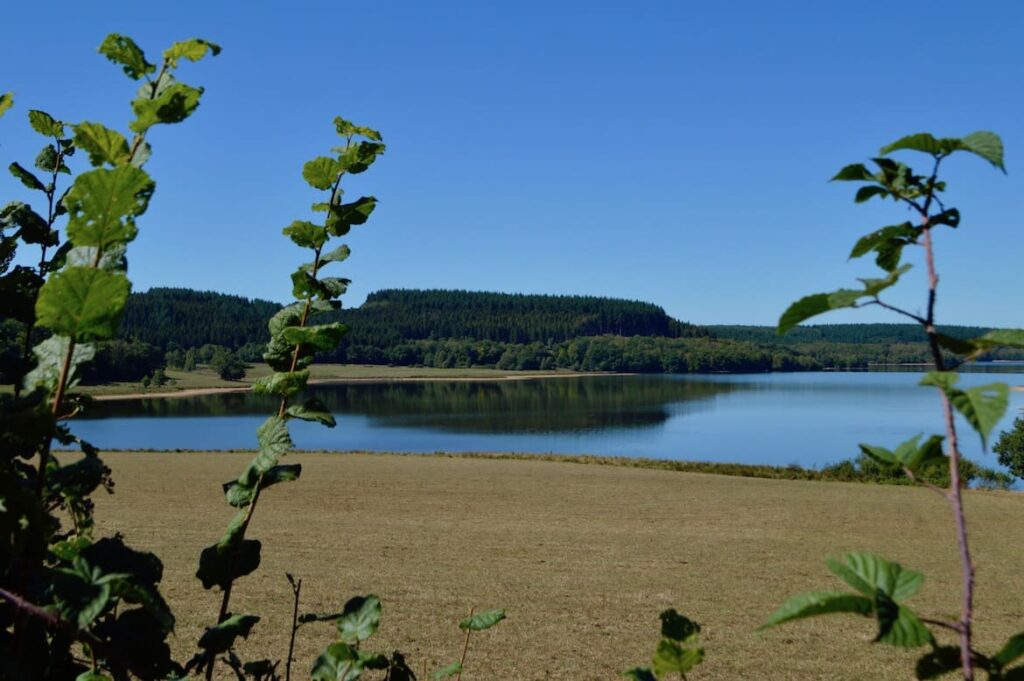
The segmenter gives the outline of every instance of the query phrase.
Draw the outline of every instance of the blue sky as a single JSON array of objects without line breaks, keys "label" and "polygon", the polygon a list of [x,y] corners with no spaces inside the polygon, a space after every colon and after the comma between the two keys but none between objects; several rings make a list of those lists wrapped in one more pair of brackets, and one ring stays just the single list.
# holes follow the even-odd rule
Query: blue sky
[{"label": "blue sky", "polygon": [[[1024,91],[1022,87],[1024,4],[994,1],[971,7],[962,2],[386,2],[207,2],[70,4],[17,3],[6,8],[0,89],[16,92],[16,106],[0,123],[0,159],[30,164],[39,146],[23,115],[33,107],[67,120],[96,120],[125,129],[134,85],[95,51],[106,32],[128,33],[154,58],[173,40],[200,36],[223,44],[219,58],[183,68],[182,79],[208,89],[194,118],[151,134],[157,192],[128,256],[134,287],[185,286],[278,300],[289,296],[289,274],[304,256],[279,233],[291,220],[308,218],[314,195],[301,180],[301,164],[336,143],[330,120],[337,114],[381,130],[390,148],[377,165],[348,184],[348,198],[373,193],[381,203],[371,222],[349,234],[350,306],[379,288],[412,287],[606,295],[653,301],[678,318],[703,323],[773,323],[791,301],[805,294],[847,286],[876,272],[871,262],[846,261],[857,236],[909,216],[894,204],[853,205],[851,186],[826,182],[841,165],[865,159],[902,134],[927,130],[949,137],[989,128],[1004,137],[1008,176],[969,156],[948,160],[949,200],[964,212],[962,228],[939,235],[940,320],[1023,327],[1024,170]],[[924,304],[923,264],[890,299],[917,311]],[[897,321],[879,310],[823,316],[822,321]],[[6,176],[0,188],[6,198],[32,199]]]}]

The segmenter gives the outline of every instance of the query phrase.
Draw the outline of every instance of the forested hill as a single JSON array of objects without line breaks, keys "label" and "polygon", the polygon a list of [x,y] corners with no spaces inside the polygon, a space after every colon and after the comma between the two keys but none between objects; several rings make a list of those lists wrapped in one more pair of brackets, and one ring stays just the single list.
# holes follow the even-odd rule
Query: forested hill
[{"label": "forested hill", "polygon": [[[588,296],[529,295],[443,290],[384,290],[371,294],[361,307],[328,315],[348,324],[352,342],[382,348],[410,340],[433,339],[468,339],[510,343],[561,341],[579,337],[605,335],[628,336],[699,337],[709,335],[705,329],[670,318],[663,309],[650,303]],[[165,349],[174,344],[184,348],[213,344],[236,348],[249,343],[262,343],[268,339],[266,322],[281,306],[276,303],[216,293],[177,288],[156,288],[130,296],[121,325],[121,337],[144,341]]]},{"label": "forested hill", "polygon": [[269,339],[267,320],[281,308],[280,304],[263,300],[253,300],[238,296],[180,288],[153,288],[146,292],[133,294],[129,297],[122,320],[120,334],[123,338],[144,341],[165,350],[176,345],[182,348],[198,347],[207,344],[220,345],[235,349],[251,342],[264,343]]},{"label": "forested hill", "polygon": [[508,343],[524,343],[568,340],[579,337],[605,335],[628,336],[696,337],[709,335],[703,328],[671,319],[661,307],[645,302],[589,296],[533,295],[479,292],[460,290],[400,290],[390,289],[371,294],[360,308],[338,312],[338,318],[350,327],[350,336],[357,342],[381,347],[407,340],[461,338]]},{"label": "forested hill", "polygon": [[[714,325],[706,327],[715,337],[771,344],[793,345],[819,342],[853,344],[899,344],[925,342],[925,337],[921,327],[916,324],[896,324],[877,323],[873,324],[835,324],[800,326],[779,337],[774,326]],[[942,326],[939,331],[947,335],[963,339],[981,336],[989,331],[992,327],[958,326]]]}]

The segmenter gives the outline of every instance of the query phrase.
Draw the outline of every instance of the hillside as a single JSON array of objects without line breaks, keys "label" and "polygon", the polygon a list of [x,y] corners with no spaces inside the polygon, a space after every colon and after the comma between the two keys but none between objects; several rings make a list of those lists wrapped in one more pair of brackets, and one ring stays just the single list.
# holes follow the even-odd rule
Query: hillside
[{"label": "hillside", "polygon": [[[875,323],[871,324],[832,324],[799,326],[782,336],[778,336],[774,326],[733,325],[715,325],[706,327],[715,337],[769,344],[791,345],[820,342],[852,344],[882,343],[891,344],[919,343],[925,340],[922,328],[916,324],[898,324]],[[990,331],[992,327],[958,326],[944,326],[939,330],[948,335],[959,338],[977,337]]]}]

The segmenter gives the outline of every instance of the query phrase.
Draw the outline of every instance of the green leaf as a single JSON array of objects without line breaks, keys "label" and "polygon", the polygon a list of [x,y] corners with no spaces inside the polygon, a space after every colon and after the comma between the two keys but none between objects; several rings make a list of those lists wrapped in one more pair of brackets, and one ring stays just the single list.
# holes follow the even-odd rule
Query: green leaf
[{"label": "green leaf", "polygon": [[858,163],[848,165],[842,168],[830,181],[865,181],[872,182],[876,180],[875,176],[862,164]]},{"label": "green leaf", "polygon": [[1008,405],[1009,397],[1009,387],[1003,383],[993,383],[965,390],[961,390],[955,387],[960,377],[954,372],[930,372],[920,381],[920,385],[928,385],[937,387],[944,392],[952,405],[980,435],[983,447],[987,449],[987,439],[1004,414]]},{"label": "green leaf", "polygon": [[315,661],[311,671],[312,681],[354,681],[361,677],[363,665],[358,652],[343,642],[334,642]]},{"label": "green leaf", "polygon": [[132,105],[136,118],[129,126],[131,130],[137,133],[144,133],[152,126],[158,124],[172,124],[181,122],[190,116],[198,106],[203,90],[174,80],[167,76],[171,83],[163,88],[155,98],[146,98],[140,97],[133,100]]},{"label": "green leaf", "polygon": [[262,394],[270,394],[285,397],[289,397],[303,390],[306,386],[309,376],[309,370],[303,370],[292,372],[276,372],[268,376],[258,379],[253,386],[253,391]]},{"label": "green leaf", "polygon": [[216,654],[229,650],[237,637],[247,638],[253,626],[259,621],[261,617],[250,615],[232,615],[222,622],[207,630],[199,640],[199,646],[212,654]]},{"label": "green leaf", "polygon": [[934,639],[931,633],[910,609],[897,603],[879,592],[876,596],[876,615],[879,621],[880,629],[875,641],[900,647],[911,648],[933,643]]},{"label": "green leaf", "polygon": [[435,681],[448,678],[453,677],[460,673],[463,668],[461,663],[457,662],[453,662],[445,667],[432,673],[430,678]]},{"label": "green leaf", "polygon": [[134,80],[138,80],[148,74],[155,72],[155,66],[147,62],[142,51],[132,39],[118,34],[108,34],[99,48],[99,52],[115,63],[121,65],[125,74]]},{"label": "green leaf", "polygon": [[196,62],[204,58],[208,52],[213,56],[217,56],[221,51],[221,47],[214,43],[201,39],[196,38],[173,43],[163,54],[164,60],[170,68],[177,68],[179,59],[183,58],[193,62]]},{"label": "green leaf", "polygon": [[338,322],[336,323],[299,327],[295,326],[284,329],[281,336],[286,342],[296,345],[308,345],[320,350],[332,350],[338,346],[349,329],[343,324]]},{"label": "green leaf", "polygon": [[105,339],[114,337],[130,290],[130,284],[123,274],[103,270],[80,267],[69,267],[51,276],[40,291],[36,306],[38,323],[56,334],[79,340]]},{"label": "green leaf", "polygon": [[[266,453],[276,457],[285,455],[293,446],[285,419],[275,416],[270,416],[257,430],[258,443],[261,453]],[[298,374],[305,373],[308,378],[308,372],[294,372]]]},{"label": "green leaf", "polygon": [[623,676],[634,681],[657,681],[657,677],[652,673],[650,669],[644,668],[637,667],[623,672]]},{"label": "green leaf", "polygon": [[848,613],[870,616],[874,610],[873,593],[871,598],[854,594],[835,592],[812,592],[793,596],[779,607],[759,630],[769,628],[787,622],[825,614]]},{"label": "green leaf", "polygon": [[261,559],[261,544],[260,540],[240,539],[227,544],[222,542],[205,548],[200,555],[199,565],[196,575],[206,590],[216,586],[225,589],[234,581],[255,571],[259,566]]},{"label": "green leaf", "polygon": [[662,622],[661,627],[661,632],[663,637],[679,642],[688,642],[696,638],[701,629],[700,625],[684,616],[680,614],[674,609],[669,609],[662,612],[659,616]]},{"label": "green leaf", "polygon": [[60,138],[64,136],[64,125],[45,112],[37,110],[29,110],[28,117],[31,127],[40,134],[47,137]]},{"label": "green leaf", "polygon": [[[261,490],[279,483],[297,480],[301,474],[301,464],[293,464],[289,465],[275,465],[263,472],[262,477],[256,476],[259,481],[259,486]],[[237,508],[244,508],[250,504],[255,493],[255,484],[245,485],[236,479],[222,484],[228,504]]]},{"label": "green leaf", "polygon": [[356,125],[338,116],[333,120],[338,134],[344,137],[359,135],[375,141],[383,141],[379,132],[370,128]]},{"label": "green leaf", "polygon": [[321,266],[325,265],[332,262],[341,262],[347,259],[350,254],[350,248],[346,245],[342,245],[337,248],[327,253],[320,256],[320,262]]},{"label": "green leaf", "polygon": [[856,192],[854,201],[857,203],[862,203],[867,201],[876,196],[886,197],[889,193],[885,188],[875,185],[871,185],[862,187]]},{"label": "green leaf", "polygon": [[782,315],[777,326],[777,334],[782,335],[802,322],[810,318],[832,310],[851,307],[855,306],[858,299],[865,294],[859,290],[842,289],[831,293],[825,293],[809,295],[793,303]]},{"label": "green leaf", "polygon": [[0,94],[0,117],[2,117],[4,113],[12,107],[14,103],[13,94],[14,93],[9,92]]},{"label": "green leaf", "polygon": [[326,229],[333,236],[342,236],[348,233],[352,226],[364,224],[375,209],[377,204],[377,198],[372,197],[362,197],[356,201],[345,204],[338,204],[329,206],[329,212],[326,223]]},{"label": "green leaf", "polygon": [[672,641],[663,639],[658,645],[653,660],[653,668],[655,675],[659,675],[675,673],[684,674],[702,662],[704,657],[704,650],[700,648],[683,648]]},{"label": "green leaf", "polygon": [[1024,655],[1024,632],[1012,636],[992,659],[995,664],[1000,667],[1005,667]]},{"label": "green leaf", "polygon": [[903,600],[910,597],[918,591],[923,581],[923,575],[919,572],[903,568],[900,564],[888,561],[869,553],[850,553],[845,555],[843,564],[831,559],[827,563],[831,571],[866,596],[873,597],[880,592],[886,596],[896,600]]},{"label": "green leaf", "polygon": [[862,444],[858,445],[863,453],[878,462],[884,464],[909,468],[913,473],[923,467],[945,460],[945,456],[942,451],[943,436],[932,435],[923,445],[918,446],[918,442],[922,436],[920,434],[900,444],[894,453],[885,448]]},{"label": "green leaf", "polygon": [[286,236],[287,236],[296,244],[301,247],[317,249],[322,247],[329,237],[325,228],[308,221],[295,221],[281,231]]},{"label": "green leaf", "polygon": [[112,681],[111,677],[99,672],[90,671],[83,672],[76,677],[75,681]]},{"label": "green leaf", "polygon": [[377,157],[385,151],[385,145],[378,142],[363,142],[342,149],[338,160],[340,169],[352,174],[358,174],[367,170]]},{"label": "green leaf", "polygon": [[864,292],[860,295],[875,297],[884,290],[896,284],[901,276],[911,269],[912,265],[906,264],[889,272],[886,277],[880,278],[867,278],[859,279],[864,285]]},{"label": "green leaf", "polygon": [[902,224],[885,227],[861,238],[854,246],[849,257],[853,258],[860,257],[870,252],[876,252],[876,263],[885,270],[890,272],[898,267],[903,247],[916,243],[917,237],[921,231],[908,222]]},{"label": "green leaf", "polygon": [[[27,394],[42,386],[49,394],[55,388],[64,364],[69,346],[69,340],[66,336],[54,335],[34,346],[33,353],[37,361],[35,368],[23,378],[23,388]],[[92,360],[95,355],[95,345],[78,342],[74,347],[66,379],[67,388],[74,387],[78,382],[78,368],[83,364]]]},{"label": "green leaf", "polygon": [[463,630],[478,631],[482,631],[492,627],[502,620],[506,618],[506,612],[502,609],[495,609],[476,614],[459,622],[459,628]]},{"label": "green leaf", "polygon": [[42,148],[34,162],[34,167],[39,170],[48,173],[56,172],[70,175],[70,169],[59,158],[57,150],[55,146],[51,144]]},{"label": "green leaf", "polygon": [[100,168],[79,175],[64,202],[69,212],[67,231],[69,240],[76,246],[97,246],[104,250],[114,245],[128,242],[134,239],[137,233],[135,219],[146,211],[155,186],[146,172],[133,166],[120,166],[112,169]]},{"label": "green leaf", "polygon": [[342,166],[337,160],[327,157],[322,156],[309,161],[304,165],[302,173],[304,179],[313,187],[317,189],[324,190],[330,189],[333,186],[342,170]]},{"label": "green leaf", "polygon": [[336,422],[334,417],[323,402],[315,398],[307,399],[302,405],[292,405],[287,408],[286,413],[290,417],[308,421],[318,422],[328,427],[334,427]]},{"label": "green leaf", "polygon": [[962,149],[975,154],[988,161],[997,168],[1006,173],[1003,158],[1004,150],[1002,141],[999,136],[994,133],[986,131],[978,131],[961,138]]},{"label": "green leaf", "polygon": [[23,185],[30,189],[37,190],[42,192],[46,192],[46,186],[32,173],[14,161],[9,166],[9,170],[12,176],[21,181]]},{"label": "green leaf", "polygon": [[975,340],[984,344],[986,348],[1008,347],[1020,349],[1024,349],[1024,330],[1016,329],[1005,329],[1001,330],[994,330]]},{"label": "green leaf", "polygon": [[379,599],[373,595],[364,597],[360,596],[352,598],[345,604],[341,616],[336,622],[337,629],[342,640],[350,644],[355,644],[371,637],[376,631],[379,625],[381,614],[381,605]]},{"label": "green leaf", "polygon": [[84,122],[73,126],[75,143],[89,154],[90,163],[94,166],[100,166],[107,162],[114,167],[126,164],[130,159],[130,150],[127,140],[121,133],[110,129],[98,123]]},{"label": "green leaf", "polygon": [[881,149],[880,154],[884,156],[894,151],[901,150],[914,150],[933,155],[946,155],[962,147],[961,142],[958,138],[936,138],[929,133],[919,133],[903,137]]}]

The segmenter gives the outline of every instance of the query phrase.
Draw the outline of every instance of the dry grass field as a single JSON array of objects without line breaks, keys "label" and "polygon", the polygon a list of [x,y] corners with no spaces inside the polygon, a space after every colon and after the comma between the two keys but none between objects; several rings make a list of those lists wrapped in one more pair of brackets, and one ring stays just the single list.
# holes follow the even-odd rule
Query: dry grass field
[{"label": "dry grass field", "polygon": [[[286,570],[303,579],[303,611],[334,611],[352,594],[377,593],[385,604],[376,648],[405,650],[419,671],[425,661],[431,671],[457,658],[462,639],[455,622],[472,608],[506,607],[509,619],[472,640],[464,679],[615,679],[623,669],[648,661],[658,638],[658,613],[671,605],[703,624],[702,640],[709,659],[690,679],[911,679],[914,655],[870,643],[872,623],[848,615],[813,620],[758,634],[755,629],[786,596],[799,591],[844,588],[825,568],[824,558],[852,550],[870,550],[927,573],[924,588],[911,602],[929,616],[953,616],[958,610],[959,577],[948,510],[938,498],[923,489],[857,484],[770,480],[538,461],[353,454],[296,454],[288,460],[304,464],[302,480],[267,490],[249,533],[264,542],[262,566],[235,586],[234,612],[254,611],[264,617],[240,650],[245,656],[285,656],[291,605]],[[185,657],[204,626],[214,621],[220,594],[204,591],[193,575],[200,550],[217,539],[232,514],[220,495],[220,484],[238,474],[249,457],[243,454],[113,453],[103,455],[115,472],[116,495],[96,497],[100,532],[122,532],[134,547],[156,551],[165,561],[164,593],[179,615],[175,647]],[[977,628],[979,644],[990,651],[1024,627],[1024,585],[1020,561],[1024,537],[1024,495],[971,492],[966,499],[979,582]],[[299,677],[332,636],[331,626],[312,624],[301,630],[297,648]]]}]

